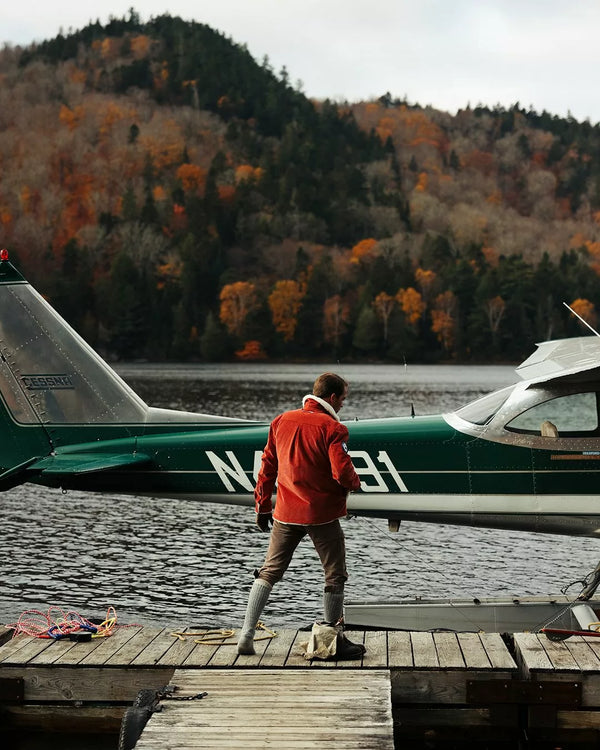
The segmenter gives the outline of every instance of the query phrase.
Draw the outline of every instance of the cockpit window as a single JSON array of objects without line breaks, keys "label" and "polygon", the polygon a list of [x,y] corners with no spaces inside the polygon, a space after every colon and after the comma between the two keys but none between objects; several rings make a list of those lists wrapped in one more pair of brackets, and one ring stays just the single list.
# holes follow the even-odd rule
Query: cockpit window
[{"label": "cockpit window", "polygon": [[463,419],[473,424],[480,425],[484,425],[489,422],[508,398],[514,389],[514,384],[498,391],[496,391],[468,404],[457,411],[456,414]]},{"label": "cockpit window", "polygon": [[507,430],[527,434],[534,434],[554,437],[572,435],[582,433],[594,433],[598,431],[598,418],[597,395],[594,391],[561,396],[538,404],[520,414],[505,426]]}]

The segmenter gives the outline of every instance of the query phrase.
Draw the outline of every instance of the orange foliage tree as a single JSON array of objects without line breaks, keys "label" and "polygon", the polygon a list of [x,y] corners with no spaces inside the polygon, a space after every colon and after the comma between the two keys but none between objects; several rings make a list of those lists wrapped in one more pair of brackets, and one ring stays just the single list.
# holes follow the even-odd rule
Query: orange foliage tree
[{"label": "orange foliage tree", "polygon": [[255,285],[250,282],[239,281],[224,286],[220,293],[220,319],[230,333],[237,336],[241,335],[242,330],[246,319],[249,313],[257,307],[257,301],[255,289]]},{"label": "orange foliage tree", "polygon": [[181,182],[184,191],[189,192],[197,192],[203,189],[205,184],[207,173],[205,169],[197,165],[188,163],[184,163],[179,166],[176,172],[176,176]]},{"label": "orange foliage tree", "polygon": [[570,307],[587,323],[595,329],[597,325],[597,316],[594,304],[585,298],[578,298],[570,303]]},{"label": "orange foliage tree", "polygon": [[415,326],[421,318],[425,310],[425,304],[421,294],[411,286],[405,289],[401,288],[397,293],[396,298],[404,314],[410,325]]},{"label": "orange foliage tree", "polygon": [[253,360],[266,359],[266,354],[263,349],[261,342],[256,340],[245,341],[243,348],[235,352],[236,358],[244,360]]},{"label": "orange foliage tree", "polygon": [[389,319],[395,305],[396,301],[394,297],[382,291],[375,298],[373,302],[373,307],[377,316],[383,322],[383,339],[387,344],[388,336],[388,329]]},{"label": "orange foliage tree", "polygon": [[431,312],[432,322],[432,330],[447,352],[451,352],[455,339],[456,315],[457,299],[452,291],[447,291],[440,294],[436,297],[434,307]]},{"label": "orange foliage tree", "polygon": [[374,238],[368,238],[362,240],[353,247],[351,251],[351,262],[357,263],[366,258],[373,255],[374,250],[378,243]]},{"label": "orange foliage tree", "polygon": [[273,290],[268,298],[268,303],[272,316],[272,320],[276,330],[283,335],[284,341],[291,341],[295,333],[297,322],[297,316],[301,306],[306,290],[306,286],[294,280],[280,280],[275,285]]},{"label": "orange foliage tree", "polygon": [[420,288],[425,305],[427,305],[432,293],[434,284],[436,280],[437,276],[434,271],[425,269],[418,267],[415,272],[415,279]]}]

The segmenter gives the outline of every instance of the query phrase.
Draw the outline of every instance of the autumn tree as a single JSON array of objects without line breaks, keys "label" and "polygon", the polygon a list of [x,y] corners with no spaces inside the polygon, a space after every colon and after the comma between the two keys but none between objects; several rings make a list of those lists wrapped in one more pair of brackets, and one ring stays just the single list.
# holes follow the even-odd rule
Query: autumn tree
[{"label": "autumn tree", "polygon": [[396,302],[395,298],[382,290],[375,298],[373,302],[373,308],[377,316],[381,321],[383,325],[383,340],[387,345],[388,337],[388,330],[389,320],[395,306]]},{"label": "autumn tree", "polygon": [[437,275],[434,271],[418,267],[415,272],[415,277],[417,284],[420,288],[423,301],[426,307],[429,304],[437,277]]},{"label": "autumn tree", "polygon": [[425,304],[422,296],[417,290],[412,287],[402,288],[398,291],[396,298],[408,322],[414,328],[422,317],[425,310]]},{"label": "autumn tree", "polygon": [[249,313],[257,307],[257,301],[255,287],[253,283],[249,282],[239,281],[224,286],[221,291],[219,296],[220,302],[220,311],[219,316],[221,321],[232,335],[240,336],[242,332],[244,324]]},{"label": "autumn tree", "polygon": [[431,310],[432,326],[432,330],[436,335],[446,352],[450,353],[454,346],[456,330],[456,323],[457,301],[453,291],[447,291],[438,295],[435,300],[433,309]]},{"label": "autumn tree", "polygon": [[578,315],[589,325],[593,328],[597,328],[597,316],[594,304],[585,298],[578,298],[570,303],[570,306],[574,312]]},{"label": "autumn tree", "polygon": [[293,280],[280,280],[275,285],[271,293],[268,298],[268,303],[271,313],[273,323],[277,332],[282,334],[284,341],[289,342],[294,338],[298,314],[306,289],[305,285]]}]

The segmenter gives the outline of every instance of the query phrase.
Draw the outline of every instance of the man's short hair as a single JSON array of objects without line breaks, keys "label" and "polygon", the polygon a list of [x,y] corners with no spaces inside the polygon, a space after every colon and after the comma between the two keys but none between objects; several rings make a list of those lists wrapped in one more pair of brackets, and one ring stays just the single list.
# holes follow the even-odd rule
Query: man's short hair
[{"label": "man's short hair", "polygon": [[313,395],[326,399],[333,394],[337,396],[342,396],[348,387],[348,383],[340,376],[334,373],[327,372],[320,375],[316,380],[313,387]]}]

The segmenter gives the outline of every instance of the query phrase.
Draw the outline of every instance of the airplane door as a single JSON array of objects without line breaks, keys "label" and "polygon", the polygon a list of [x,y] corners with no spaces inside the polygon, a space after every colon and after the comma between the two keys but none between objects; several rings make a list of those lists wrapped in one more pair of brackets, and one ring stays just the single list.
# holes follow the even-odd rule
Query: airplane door
[{"label": "airplane door", "polygon": [[520,494],[531,495],[534,490],[534,479],[532,453],[530,447],[509,445],[479,438],[466,444],[467,460],[469,475],[469,488],[471,494],[514,495]]}]

